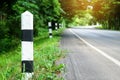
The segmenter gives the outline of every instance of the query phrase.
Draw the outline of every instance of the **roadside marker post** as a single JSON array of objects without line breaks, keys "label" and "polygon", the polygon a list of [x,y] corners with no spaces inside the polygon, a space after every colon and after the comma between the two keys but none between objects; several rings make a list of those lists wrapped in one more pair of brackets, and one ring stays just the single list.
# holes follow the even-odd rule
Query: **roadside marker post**
[{"label": "roadside marker post", "polygon": [[59,23],[57,23],[58,30],[60,28]]},{"label": "roadside marker post", "polygon": [[61,22],[60,24],[59,22],[59,27],[62,28]]},{"label": "roadside marker post", "polygon": [[58,30],[58,26],[56,22],[55,24],[55,30],[57,31]]},{"label": "roadside marker post", "polygon": [[21,41],[22,47],[21,51],[22,55],[22,60],[21,58],[22,62],[22,70],[21,70],[23,75],[22,78],[22,80],[28,80],[32,78],[33,74],[33,14],[32,14],[28,11],[24,11],[26,12],[22,13],[21,18],[21,23],[22,37],[22,43]]},{"label": "roadside marker post", "polygon": [[50,22],[48,22],[49,32],[49,38],[52,38],[52,23]]}]

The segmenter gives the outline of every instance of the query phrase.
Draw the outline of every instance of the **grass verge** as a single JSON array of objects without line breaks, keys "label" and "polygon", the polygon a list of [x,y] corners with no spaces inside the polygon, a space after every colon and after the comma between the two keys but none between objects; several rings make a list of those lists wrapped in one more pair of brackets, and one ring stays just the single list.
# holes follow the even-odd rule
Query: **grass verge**
[{"label": "grass verge", "polygon": [[[56,60],[57,60],[62,57],[62,52],[59,48],[60,33],[64,30],[62,29],[61,29],[56,32],[55,30],[53,33],[53,38],[51,39],[49,39],[48,34],[48,30],[43,29],[43,31],[41,28],[41,31],[39,35],[41,36],[34,38],[34,73],[33,80],[63,80],[63,79],[57,76],[60,73],[64,66],[64,64],[57,65],[55,64]],[[21,75],[22,77],[21,70],[21,47],[19,46],[16,50],[9,52],[5,53],[5,52],[0,55],[0,80],[21,80]]]}]

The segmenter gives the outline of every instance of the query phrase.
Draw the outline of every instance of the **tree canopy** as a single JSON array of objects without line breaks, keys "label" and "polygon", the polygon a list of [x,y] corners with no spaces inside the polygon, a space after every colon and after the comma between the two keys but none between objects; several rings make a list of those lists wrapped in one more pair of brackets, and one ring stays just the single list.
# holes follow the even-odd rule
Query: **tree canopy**
[{"label": "tree canopy", "polygon": [[[60,1],[62,5],[62,7],[66,14],[64,16],[70,20],[74,17],[76,17],[76,15],[78,15],[85,11],[86,10],[88,6],[92,6],[94,8],[90,11],[92,12],[88,12],[93,16],[93,22],[100,22],[98,23],[102,24],[103,28],[110,29],[114,29],[119,30],[120,28],[120,17],[119,13],[120,15],[120,9],[119,11],[120,7],[120,0],[60,0]],[[82,16],[81,17],[82,19]]]},{"label": "tree canopy", "polygon": [[60,0],[62,7],[66,14],[64,16],[68,18],[71,18],[75,16],[73,15],[77,15],[75,14],[79,13],[80,10],[86,10],[87,8],[88,3],[89,5],[89,1],[85,0]]},{"label": "tree canopy", "polygon": [[114,29],[119,30],[120,29],[119,25],[120,27],[120,14],[119,16],[120,12],[119,10],[120,6],[120,0],[93,0],[92,4],[94,8],[93,7],[93,11],[92,15],[94,16],[95,20],[102,24],[104,28],[110,29]]}]

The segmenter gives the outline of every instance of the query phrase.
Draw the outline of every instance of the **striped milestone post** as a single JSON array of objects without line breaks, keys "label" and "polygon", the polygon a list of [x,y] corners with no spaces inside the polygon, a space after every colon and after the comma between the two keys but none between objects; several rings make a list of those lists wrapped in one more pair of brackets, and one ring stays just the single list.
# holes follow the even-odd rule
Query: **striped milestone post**
[{"label": "striped milestone post", "polygon": [[59,28],[62,28],[61,23],[59,23]]},{"label": "striped milestone post", "polygon": [[55,28],[57,31],[58,28],[57,23],[55,23]]},{"label": "striped milestone post", "polygon": [[22,34],[22,68],[23,78],[22,76],[23,80],[28,80],[32,78],[33,72],[33,15],[28,11],[24,11],[26,12],[22,13],[21,18],[21,24],[22,28],[21,26]]},{"label": "striped milestone post", "polygon": [[58,30],[60,28],[59,25],[59,23],[57,23]]},{"label": "striped milestone post", "polygon": [[52,26],[51,22],[48,22],[49,32],[49,38],[52,38]]}]

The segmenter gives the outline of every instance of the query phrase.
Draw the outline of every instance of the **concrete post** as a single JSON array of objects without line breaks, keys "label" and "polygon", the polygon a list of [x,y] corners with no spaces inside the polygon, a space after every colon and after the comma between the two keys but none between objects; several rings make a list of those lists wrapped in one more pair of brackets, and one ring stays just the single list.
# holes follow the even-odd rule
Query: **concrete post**
[{"label": "concrete post", "polygon": [[21,24],[22,36],[22,40],[21,45],[22,43],[22,50],[21,48],[22,52],[21,50],[22,54],[22,72],[23,74],[22,79],[24,80],[28,80],[32,78],[33,72],[33,15],[28,11],[24,11],[26,12],[22,13],[21,18]]},{"label": "concrete post", "polygon": [[52,26],[51,22],[48,22],[49,32],[49,38],[52,38]]}]

